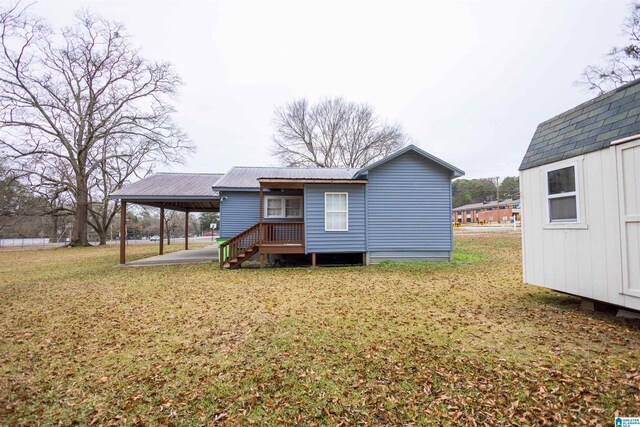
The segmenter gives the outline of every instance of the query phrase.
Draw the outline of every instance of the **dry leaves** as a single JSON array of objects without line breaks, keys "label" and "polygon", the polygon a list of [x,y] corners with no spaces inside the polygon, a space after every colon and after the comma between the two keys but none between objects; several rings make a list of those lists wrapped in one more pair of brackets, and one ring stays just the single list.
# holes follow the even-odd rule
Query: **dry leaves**
[{"label": "dry leaves", "polygon": [[[455,264],[388,264],[370,268],[282,269],[223,271],[204,265],[119,270],[115,248],[37,251],[0,254],[0,418],[3,424],[176,425],[444,425],[610,424],[615,415],[633,415],[640,406],[640,330],[637,323],[615,319],[611,314],[588,314],[577,310],[578,299],[521,284],[520,241],[517,236],[469,236],[457,237],[458,252]],[[130,247],[131,256],[151,255],[154,247]]]}]

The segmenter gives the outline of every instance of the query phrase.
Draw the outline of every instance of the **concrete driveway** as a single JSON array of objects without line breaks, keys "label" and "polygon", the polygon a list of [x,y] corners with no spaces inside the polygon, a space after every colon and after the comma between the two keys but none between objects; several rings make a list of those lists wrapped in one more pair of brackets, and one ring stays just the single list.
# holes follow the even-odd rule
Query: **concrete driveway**
[{"label": "concrete driveway", "polygon": [[179,264],[185,264],[208,263],[218,261],[218,249],[216,245],[212,245],[204,248],[185,250],[170,253],[151,257],[129,262],[124,266],[132,266],[130,267],[141,266],[170,265]]}]

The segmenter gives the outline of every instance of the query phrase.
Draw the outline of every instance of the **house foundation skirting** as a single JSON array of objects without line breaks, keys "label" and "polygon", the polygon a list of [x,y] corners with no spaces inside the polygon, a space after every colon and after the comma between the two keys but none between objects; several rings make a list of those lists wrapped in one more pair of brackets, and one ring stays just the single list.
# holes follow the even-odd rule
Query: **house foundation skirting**
[{"label": "house foundation skirting", "polygon": [[386,260],[401,261],[424,261],[447,262],[451,261],[452,257],[452,251],[370,251],[368,254],[368,259],[370,264],[376,264]]}]

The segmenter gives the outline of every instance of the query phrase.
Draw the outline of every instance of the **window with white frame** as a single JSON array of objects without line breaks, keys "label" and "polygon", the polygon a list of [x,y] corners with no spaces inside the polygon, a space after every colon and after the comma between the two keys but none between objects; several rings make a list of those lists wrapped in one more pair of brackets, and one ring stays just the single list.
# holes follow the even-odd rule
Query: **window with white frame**
[{"label": "window with white frame", "polygon": [[348,231],[348,193],[344,192],[325,192],[325,231]]},{"label": "window with white frame", "polygon": [[302,202],[303,196],[265,196],[265,205],[264,212],[265,218],[303,218]]},{"label": "window with white frame", "polygon": [[579,222],[579,218],[578,214],[579,210],[577,184],[577,173],[576,169],[577,165],[573,165],[551,170],[547,170],[547,189],[548,217],[550,223],[575,223]]}]

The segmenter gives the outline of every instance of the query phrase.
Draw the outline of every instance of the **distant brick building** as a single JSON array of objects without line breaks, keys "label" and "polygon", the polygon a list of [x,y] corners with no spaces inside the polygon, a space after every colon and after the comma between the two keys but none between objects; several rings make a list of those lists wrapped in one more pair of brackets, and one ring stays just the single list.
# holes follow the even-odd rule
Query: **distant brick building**
[{"label": "distant brick building", "polygon": [[498,202],[491,201],[466,205],[454,208],[452,211],[452,217],[454,222],[458,222],[462,224],[469,223],[477,223],[481,222],[490,223],[496,223],[509,222],[514,215],[517,222],[520,220],[520,199],[505,199]]}]

